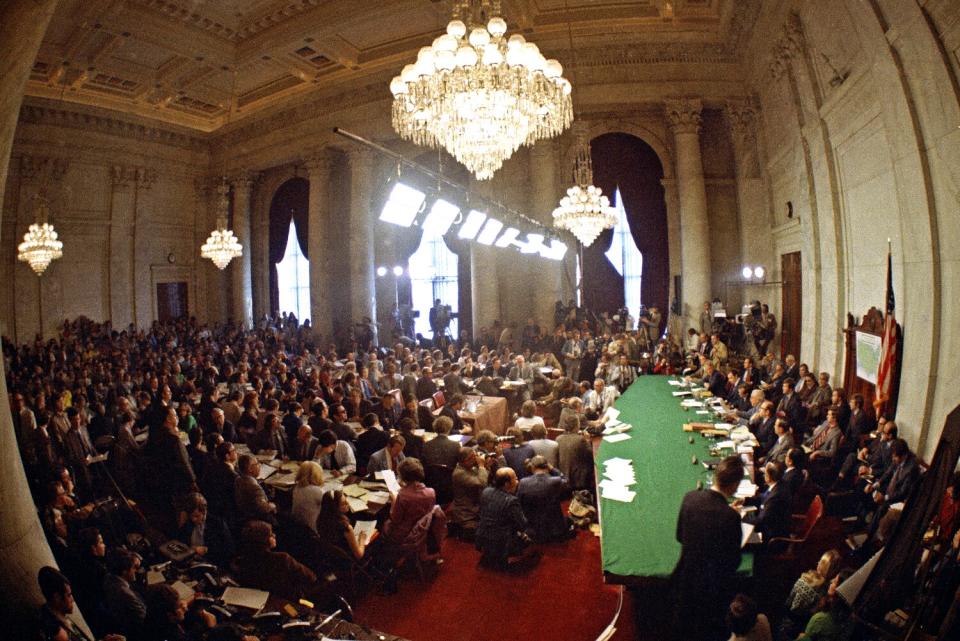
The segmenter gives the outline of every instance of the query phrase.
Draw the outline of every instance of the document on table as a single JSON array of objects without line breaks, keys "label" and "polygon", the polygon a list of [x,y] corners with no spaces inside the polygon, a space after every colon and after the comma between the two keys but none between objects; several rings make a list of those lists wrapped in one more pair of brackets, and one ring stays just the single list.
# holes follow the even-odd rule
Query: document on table
[{"label": "document on table", "polygon": [[603,417],[606,417],[608,423],[617,420],[621,411],[611,406],[604,411]]},{"label": "document on table", "polygon": [[165,578],[164,574],[160,570],[148,570],[147,577],[147,584],[152,585],[165,582]]},{"label": "document on table", "polygon": [[256,459],[263,464],[270,462],[276,458],[276,450],[260,450],[255,456]]},{"label": "document on table", "polygon": [[255,610],[261,610],[266,604],[269,597],[269,593],[264,591],[248,588],[228,586],[224,592],[221,598],[225,604],[248,608]]},{"label": "document on table", "polygon": [[675,397],[689,396],[693,393],[692,392],[688,390],[683,390],[681,391],[677,391],[671,393]]},{"label": "document on table", "polygon": [[610,499],[615,501],[629,503],[633,501],[636,495],[636,493],[621,486],[610,486],[601,488],[601,494],[602,498]]},{"label": "document on table", "polygon": [[705,415],[710,414],[710,411],[708,410],[696,410],[696,412],[695,413],[699,415]]},{"label": "document on table", "polygon": [[266,479],[272,475],[277,471],[277,468],[266,464],[262,464],[260,471],[257,477],[261,481]]},{"label": "document on table", "polygon": [[323,483],[322,489],[324,493],[330,493],[343,490],[343,482],[339,480],[335,479],[328,479]]},{"label": "document on table", "polygon": [[391,499],[391,495],[385,491],[372,491],[362,498],[369,503],[372,502],[374,503],[385,504],[389,503]]},{"label": "document on table", "polygon": [[367,510],[367,503],[363,499],[347,496],[344,497],[347,502],[351,512],[361,512]]},{"label": "document on table", "polygon": [[343,494],[349,497],[360,498],[367,494],[368,491],[356,484],[352,484],[343,487]]},{"label": "document on table", "polygon": [[672,385],[673,386],[683,386],[684,382],[680,380],[670,379],[669,381],[668,379],[668,384]]},{"label": "document on table", "polygon": [[186,601],[192,599],[195,593],[194,588],[181,581],[175,581],[171,586],[177,593],[180,599]]},{"label": "document on table", "polygon": [[614,443],[628,440],[632,437],[628,434],[620,433],[608,435],[603,437],[603,440],[607,442]]},{"label": "document on table", "polygon": [[740,483],[735,493],[735,498],[748,498],[752,497],[756,494],[758,487],[748,479],[744,478]]}]

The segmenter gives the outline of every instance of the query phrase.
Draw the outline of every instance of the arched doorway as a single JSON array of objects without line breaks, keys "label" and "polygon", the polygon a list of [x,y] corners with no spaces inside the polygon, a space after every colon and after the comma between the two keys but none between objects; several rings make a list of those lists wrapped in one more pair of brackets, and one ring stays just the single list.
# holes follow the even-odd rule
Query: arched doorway
[{"label": "arched doorway", "polygon": [[[595,184],[622,208],[629,235],[624,233],[624,225],[606,231],[589,247],[584,249],[583,272],[583,301],[587,308],[599,313],[605,311],[613,314],[626,303],[624,269],[618,269],[608,254],[617,242],[622,252],[626,240],[631,240],[642,256],[642,275],[640,282],[639,303],[646,307],[657,306],[666,318],[669,290],[669,258],[667,212],[663,186],[664,169],[655,150],[640,138],[627,133],[615,132],[599,135],[590,142]],[[631,314],[636,316],[637,310],[631,309]],[[631,301],[638,299],[632,294]]]}]

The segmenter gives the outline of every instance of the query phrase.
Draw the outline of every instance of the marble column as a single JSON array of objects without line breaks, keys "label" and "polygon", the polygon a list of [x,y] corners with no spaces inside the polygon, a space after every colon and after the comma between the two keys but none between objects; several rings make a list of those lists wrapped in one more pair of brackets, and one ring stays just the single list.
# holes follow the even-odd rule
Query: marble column
[{"label": "marble column", "polygon": [[[0,450],[3,454],[3,463],[0,467],[0,548],[0,593],[4,596],[0,603],[0,618],[12,630],[26,630],[37,607],[43,600],[37,584],[37,572],[41,566],[55,564],[42,530],[18,453],[2,362],[0,362]],[[57,0],[37,0],[29,3],[19,2],[0,3],[0,200],[6,187],[11,148],[25,85],[43,37],[57,4]],[[5,229],[5,234],[15,233],[15,229]]]},{"label": "marble column", "polygon": [[[757,107],[750,99],[728,99],[725,111],[733,145],[737,188],[738,217],[741,259],[745,265],[764,267],[769,277],[773,275],[778,266],[774,264],[769,220],[766,214],[764,191],[757,146]],[[771,305],[771,309],[777,310],[779,301],[767,299],[768,293],[759,285],[746,285],[743,292],[743,303],[756,299],[760,299]]]},{"label": "marble column", "polygon": [[[16,340],[20,343],[32,342],[33,338],[41,331],[41,281],[27,264],[17,260],[14,265],[14,295],[16,303],[14,307],[14,322],[16,329]],[[41,158],[23,155],[19,158],[18,169],[17,220],[16,227],[7,231],[16,237],[13,243],[15,247],[22,239],[23,235],[34,221],[35,213],[35,198],[39,191],[41,171]]]},{"label": "marble column", "polygon": [[121,331],[136,320],[133,315],[135,292],[134,285],[133,255],[134,225],[136,198],[135,188],[136,168],[118,165],[111,168],[112,185],[110,207],[110,262],[109,285],[110,316],[114,329]]},{"label": "marble column", "polygon": [[253,318],[259,320],[270,312],[270,272],[271,268],[269,250],[270,215],[269,208],[270,204],[269,199],[265,200],[262,193],[256,199],[252,199],[251,214],[251,220],[252,234],[251,243]]},{"label": "marble column", "polygon": [[351,176],[350,184],[349,249],[350,317],[344,321],[350,323],[360,322],[364,317],[376,320],[374,229],[374,216],[371,210],[372,178],[375,156],[373,151],[364,147],[352,148],[348,153]]},{"label": "marble column", "polygon": [[675,137],[677,179],[679,196],[681,227],[681,261],[683,314],[689,326],[698,327],[698,319],[704,302],[712,298],[711,291],[710,244],[706,196],[699,137],[702,103],[698,98],[678,98],[665,100],[665,113]]},{"label": "marble column", "polygon": [[140,327],[148,327],[155,318],[151,274],[150,248],[153,241],[149,226],[138,224],[145,216],[146,195],[158,178],[156,170],[137,166],[135,173],[136,194],[134,215],[132,220],[133,248],[133,271],[134,281],[133,314],[134,322]]},{"label": "marble column", "polygon": [[[530,195],[531,207],[530,215],[549,228],[553,227],[552,211],[559,203],[561,189],[558,185],[558,159],[557,144],[553,139],[539,142],[531,148],[529,156],[531,185],[532,190]],[[534,256],[531,261],[530,280],[532,291],[532,314],[542,328],[552,329],[555,302],[562,297],[562,270],[565,263]]]},{"label": "marble column", "polygon": [[331,220],[329,199],[332,159],[328,150],[317,150],[307,155],[303,160],[309,182],[308,213],[308,238],[307,242],[310,268],[310,290],[311,322],[316,339],[332,340],[333,335],[333,323],[330,293],[332,286],[331,274],[333,268],[331,258],[333,253],[330,246],[329,229]]},{"label": "marble column", "polygon": [[194,272],[195,294],[194,308],[198,319],[202,322],[211,322],[216,316],[211,314],[211,304],[220,297],[208,295],[208,292],[223,291],[218,288],[210,287],[210,276],[211,268],[217,271],[210,260],[199,256],[199,249],[205,242],[213,228],[213,224],[210,220],[209,207],[211,188],[211,182],[206,177],[195,177],[193,182],[194,192],[194,240],[192,254],[192,261],[195,266]]},{"label": "marble column", "polygon": [[251,214],[252,192],[256,177],[254,174],[245,173],[231,179],[234,197],[233,202],[233,230],[243,248],[243,252],[241,256],[233,260],[230,267],[233,271],[232,286],[232,319],[248,328],[253,326],[252,275]]}]

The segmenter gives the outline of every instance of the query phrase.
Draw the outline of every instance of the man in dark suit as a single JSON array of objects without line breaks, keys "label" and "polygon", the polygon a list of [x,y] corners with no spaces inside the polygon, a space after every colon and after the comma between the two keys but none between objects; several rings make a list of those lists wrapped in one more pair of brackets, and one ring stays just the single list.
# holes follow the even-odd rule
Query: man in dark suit
[{"label": "man in dark suit", "polygon": [[235,445],[227,440],[218,445],[215,451],[216,462],[208,465],[201,482],[201,492],[208,501],[208,507],[210,514],[224,519],[229,523],[233,523],[236,511],[234,495],[236,475],[235,467],[238,460],[238,456]]},{"label": "man in dark suit", "polygon": [[422,370],[422,375],[416,382],[416,395],[418,400],[424,400],[433,396],[437,391],[437,387],[432,377],[432,370],[428,367],[424,367]]},{"label": "man in dark suit", "polygon": [[463,396],[459,394],[454,394],[448,398],[447,402],[441,409],[439,416],[449,418],[452,423],[451,434],[470,433],[472,429],[465,427],[463,421],[459,415],[459,411],[463,408],[464,400]]},{"label": "man in dark suit", "polygon": [[[484,489],[480,499],[480,516],[475,538],[476,547],[482,552],[480,564],[496,569],[507,570],[527,565],[524,559],[516,560],[511,563],[511,557],[516,557],[522,553],[530,539],[527,533],[528,523],[523,511],[520,500],[515,495],[519,484],[515,473],[509,466],[498,470],[494,476],[493,485]],[[529,560],[535,562],[539,560],[539,556],[529,556]]]},{"label": "man in dark suit", "polygon": [[726,381],[724,377],[715,367],[712,361],[703,361],[702,367],[704,375],[702,381],[702,385],[710,391],[710,393],[717,397],[722,398],[725,396],[725,391]]},{"label": "man in dark suit", "polygon": [[363,433],[358,436],[356,446],[356,454],[358,464],[366,464],[374,453],[386,446],[390,438],[389,433],[383,429],[376,414],[370,413],[363,417],[362,424],[364,428]]},{"label": "man in dark suit", "polygon": [[450,371],[443,378],[445,395],[462,394],[466,394],[469,390],[468,386],[464,383],[460,373],[460,366],[457,362],[450,365]]},{"label": "man in dark suit", "polygon": [[792,498],[787,488],[780,483],[784,470],[783,465],[777,462],[769,462],[764,467],[764,480],[768,489],[760,495],[758,509],[754,512],[748,513],[743,517],[743,521],[754,525],[757,531],[761,534],[763,542],[767,543],[771,538],[788,535],[790,527]]},{"label": "man in dark suit", "polygon": [[452,469],[456,466],[461,445],[458,441],[447,438],[453,426],[451,419],[445,416],[441,416],[434,421],[434,429],[437,433],[436,437],[424,444],[422,455],[423,466],[436,465],[446,465]]},{"label": "man in dark suit", "polygon": [[544,457],[537,455],[530,460],[530,475],[520,480],[517,492],[525,516],[533,533],[532,538],[538,542],[554,541],[569,537],[572,531],[562,511],[561,501],[567,490],[566,481],[559,472],[548,463]]},{"label": "man in dark suit", "polygon": [[352,427],[346,424],[347,418],[347,410],[341,403],[331,406],[333,422],[330,428],[336,435],[338,439],[349,443],[355,448],[357,436]]},{"label": "man in dark suit", "polygon": [[799,398],[794,392],[795,380],[788,377],[783,380],[782,385],[782,396],[776,410],[777,416],[784,417],[793,428],[797,434],[798,438],[802,437],[802,432],[805,426],[805,422],[804,409]]},{"label": "man in dark suit", "polygon": [[286,437],[287,442],[292,444],[297,437],[301,426],[305,423],[303,416],[304,412],[303,407],[300,403],[295,402],[290,405],[287,413],[283,416],[282,423]]},{"label": "man in dark suit", "polygon": [[747,385],[751,391],[761,383],[761,377],[760,370],[756,368],[753,359],[749,356],[744,358],[743,363],[743,369],[737,383]]},{"label": "man in dark suit", "polygon": [[306,461],[313,460],[318,446],[318,439],[313,436],[312,428],[305,424],[300,426],[295,439],[292,443],[290,449],[290,454],[292,459],[302,461]]},{"label": "man in dark suit", "polygon": [[700,639],[717,637],[727,629],[723,625],[723,616],[732,597],[734,576],[741,559],[741,526],[739,514],[726,503],[735,492],[744,475],[744,467],[740,457],[734,455],[723,459],[715,470],[713,486],[707,490],[694,490],[685,495],[678,515],[676,538],[681,544],[681,555],[673,574],[676,623],[684,639]]},{"label": "man in dark suit", "polygon": [[880,521],[893,505],[905,502],[909,497],[914,487],[920,478],[921,471],[915,455],[910,451],[905,439],[898,438],[890,444],[891,464],[881,478],[871,486],[873,502],[876,506],[869,533],[871,537],[875,533]]},{"label": "man in dark suit", "polygon": [[387,393],[382,396],[380,404],[376,408],[376,412],[379,418],[379,421],[384,430],[391,430],[396,428],[401,416],[402,411],[393,394]]},{"label": "man in dark suit", "polygon": [[777,418],[774,414],[773,409],[773,404],[769,401],[763,401],[760,406],[759,418],[755,424],[755,435],[759,444],[755,451],[755,456],[764,456],[767,452],[776,442],[775,423]]}]

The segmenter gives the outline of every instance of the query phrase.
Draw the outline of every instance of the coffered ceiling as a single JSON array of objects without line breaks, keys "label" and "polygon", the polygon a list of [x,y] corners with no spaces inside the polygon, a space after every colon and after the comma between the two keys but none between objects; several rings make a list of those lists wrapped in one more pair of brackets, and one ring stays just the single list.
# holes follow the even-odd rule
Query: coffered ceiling
[{"label": "coffered ceiling", "polygon": [[[37,57],[26,94],[79,103],[135,114],[207,132],[318,89],[363,82],[366,77],[395,73],[445,28],[451,11],[448,0],[61,0]],[[753,19],[742,6],[759,4],[757,0],[503,0],[503,10],[511,32],[522,31],[547,53],[570,63],[570,44],[583,51],[611,46],[670,45],[717,47],[733,52]]]}]

